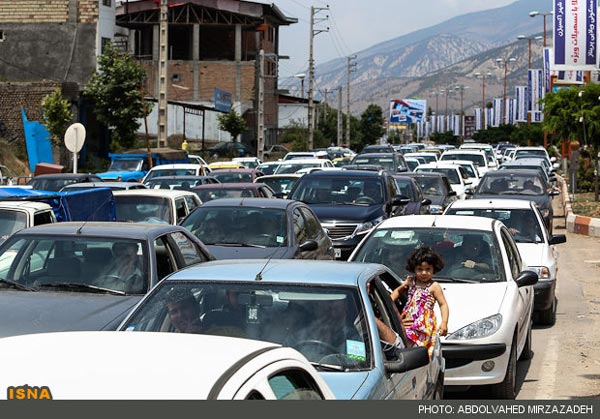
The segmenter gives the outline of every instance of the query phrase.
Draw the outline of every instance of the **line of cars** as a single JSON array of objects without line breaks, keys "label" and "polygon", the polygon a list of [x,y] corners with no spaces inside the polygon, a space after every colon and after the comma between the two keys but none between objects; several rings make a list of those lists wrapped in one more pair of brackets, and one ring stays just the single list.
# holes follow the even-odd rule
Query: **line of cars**
[{"label": "line of cars", "polygon": [[[127,314],[125,309],[118,314],[127,317],[118,328],[123,331],[161,332],[174,330],[169,321],[167,294],[183,290],[192,295],[199,308],[199,320],[208,328],[211,318],[223,338],[231,336],[295,347],[299,355],[314,367],[337,398],[441,398],[446,386],[494,383],[494,396],[513,398],[516,358],[530,356],[532,287],[543,268],[532,275],[514,243],[513,233],[499,221],[461,221],[484,238],[489,247],[496,246],[494,272],[477,278],[467,278],[453,272],[444,284],[461,285],[459,296],[468,291],[475,302],[480,292],[473,285],[490,285],[519,301],[522,306],[511,314],[504,313],[511,300],[480,302],[490,314],[477,319],[478,312],[457,316],[449,337],[441,341],[432,360],[418,348],[409,348],[399,317],[400,307],[389,301],[389,291],[397,286],[404,274],[383,258],[352,263],[277,260],[292,248],[291,257],[319,259],[317,250],[324,247],[329,250],[324,258],[331,259],[336,251],[356,254],[371,237],[382,237],[382,227],[406,222],[414,229],[418,217],[442,219],[451,218],[439,242],[454,249],[463,246],[465,231],[453,231],[461,217],[404,216],[410,202],[417,200],[421,204],[414,214],[427,213],[422,209],[433,204],[424,194],[421,179],[441,179],[456,202],[457,197],[445,175],[437,173],[392,173],[382,170],[321,170],[298,177],[288,196],[290,200],[238,198],[216,200],[203,204],[181,221],[185,231],[180,238],[162,240],[165,253],[138,245],[136,253],[139,259],[145,252],[156,261],[147,260],[146,266],[169,266],[162,281]],[[129,294],[124,288],[109,288],[110,280],[101,284],[56,285],[55,291],[61,288],[123,297]],[[12,260],[7,261],[2,286],[22,293],[29,286],[35,294],[36,281],[22,284],[15,279]],[[398,332],[400,345],[386,351],[375,318],[385,321],[388,327]],[[392,242],[416,246],[424,242],[416,232],[398,231],[389,234]],[[66,263],[49,263],[34,253],[20,265],[38,267],[37,275],[44,276],[50,266],[66,266]],[[84,261],[89,248],[104,246],[63,245],[75,260]],[[197,240],[207,260],[217,256],[218,261],[198,264],[191,255]],[[221,238],[208,241],[210,224],[231,228]],[[484,371],[484,377],[467,382],[460,378],[471,371]],[[65,252],[57,246],[50,247],[47,258],[62,257]],[[346,316],[346,321],[324,322],[320,316],[330,319],[342,311]],[[264,384],[259,396],[274,396]],[[80,226],[73,226],[73,237],[83,234]],[[329,335],[322,332],[333,324],[342,330],[328,331]],[[105,329],[115,330],[115,321],[105,323]],[[237,302],[237,311],[230,308],[232,294]],[[289,332],[300,328],[307,329],[295,337]],[[267,225],[272,231],[261,233],[260,225]],[[161,260],[164,253],[171,256],[171,262]],[[263,257],[255,260],[239,260],[240,257]],[[316,338],[309,333],[318,331],[324,337]],[[477,358],[465,362],[465,353]],[[462,302],[452,299],[451,305],[461,306]],[[190,264],[195,266],[167,275]],[[337,304],[344,308],[326,312]],[[226,213],[229,220],[216,220]],[[131,235],[121,230],[121,239]],[[11,253],[19,256],[20,246]],[[401,259],[402,253],[396,253],[394,260]],[[41,343],[49,337],[38,335]],[[547,236],[548,242],[561,240]],[[324,397],[327,391],[314,391]],[[310,228],[317,236],[308,236]],[[440,211],[454,204],[446,203]],[[180,245],[179,254],[172,249]],[[431,226],[431,219],[422,226]],[[444,227],[434,220],[435,227]],[[113,224],[119,231],[121,224]]]}]

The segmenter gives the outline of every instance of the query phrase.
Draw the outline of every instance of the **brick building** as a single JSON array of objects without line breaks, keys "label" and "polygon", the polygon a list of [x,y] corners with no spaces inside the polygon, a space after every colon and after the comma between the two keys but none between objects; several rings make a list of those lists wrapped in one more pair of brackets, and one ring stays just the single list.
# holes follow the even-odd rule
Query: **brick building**
[{"label": "brick building", "polygon": [[[213,106],[215,89],[231,93],[233,109],[244,116],[251,133],[243,139],[255,147],[257,66],[256,58],[260,49],[272,57],[265,65],[265,111],[266,145],[276,143],[278,125],[277,70],[276,59],[278,55],[279,27],[296,23],[297,19],[285,16],[275,5],[235,0],[185,0],[181,2],[170,2],[168,17],[168,40],[167,97],[182,104]],[[122,1],[117,11],[116,21],[118,26],[128,29],[125,33],[129,50],[143,64],[148,76],[148,93],[158,98],[158,77],[160,0]],[[188,141],[198,139],[203,131],[209,139],[218,140],[216,130],[216,113],[207,114],[207,130],[201,130],[194,115],[188,115],[186,135]],[[181,132],[182,110],[173,105],[168,107],[168,132]],[[156,132],[156,106],[148,124],[151,132]]]}]

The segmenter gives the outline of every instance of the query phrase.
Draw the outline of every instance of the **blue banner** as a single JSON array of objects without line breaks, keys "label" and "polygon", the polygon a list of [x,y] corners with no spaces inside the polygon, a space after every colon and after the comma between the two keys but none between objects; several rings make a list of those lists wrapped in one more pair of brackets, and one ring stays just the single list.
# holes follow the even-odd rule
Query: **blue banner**
[{"label": "blue banner", "polygon": [[231,92],[224,91],[216,88],[214,90],[214,104],[215,110],[228,113],[232,110],[232,96]]},{"label": "blue banner", "polygon": [[553,70],[594,70],[597,65],[597,0],[554,0],[554,55]]}]

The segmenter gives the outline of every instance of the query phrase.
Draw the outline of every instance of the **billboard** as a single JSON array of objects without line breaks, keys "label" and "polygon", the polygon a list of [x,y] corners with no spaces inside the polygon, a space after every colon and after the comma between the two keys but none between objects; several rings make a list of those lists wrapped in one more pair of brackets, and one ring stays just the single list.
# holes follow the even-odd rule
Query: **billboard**
[{"label": "billboard", "polygon": [[426,114],[426,100],[421,100],[408,99],[404,100],[390,100],[390,117],[389,122],[393,124],[409,124],[422,122],[424,117]]},{"label": "billboard", "polygon": [[225,112],[227,113],[231,111],[232,105],[232,96],[231,92],[224,91],[216,88],[214,90],[214,106],[217,111]]},{"label": "billboard", "polygon": [[554,0],[554,57],[552,70],[595,70],[597,66],[597,15],[598,9],[597,0]]}]

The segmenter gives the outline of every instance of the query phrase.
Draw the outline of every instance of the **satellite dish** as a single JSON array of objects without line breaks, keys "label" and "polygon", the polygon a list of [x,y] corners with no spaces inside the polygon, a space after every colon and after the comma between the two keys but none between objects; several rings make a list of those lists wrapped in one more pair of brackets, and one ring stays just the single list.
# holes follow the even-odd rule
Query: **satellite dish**
[{"label": "satellite dish", "polygon": [[64,136],[64,140],[66,148],[73,153],[78,153],[84,145],[86,134],[86,130],[84,126],[80,123],[75,123],[67,128]]}]

